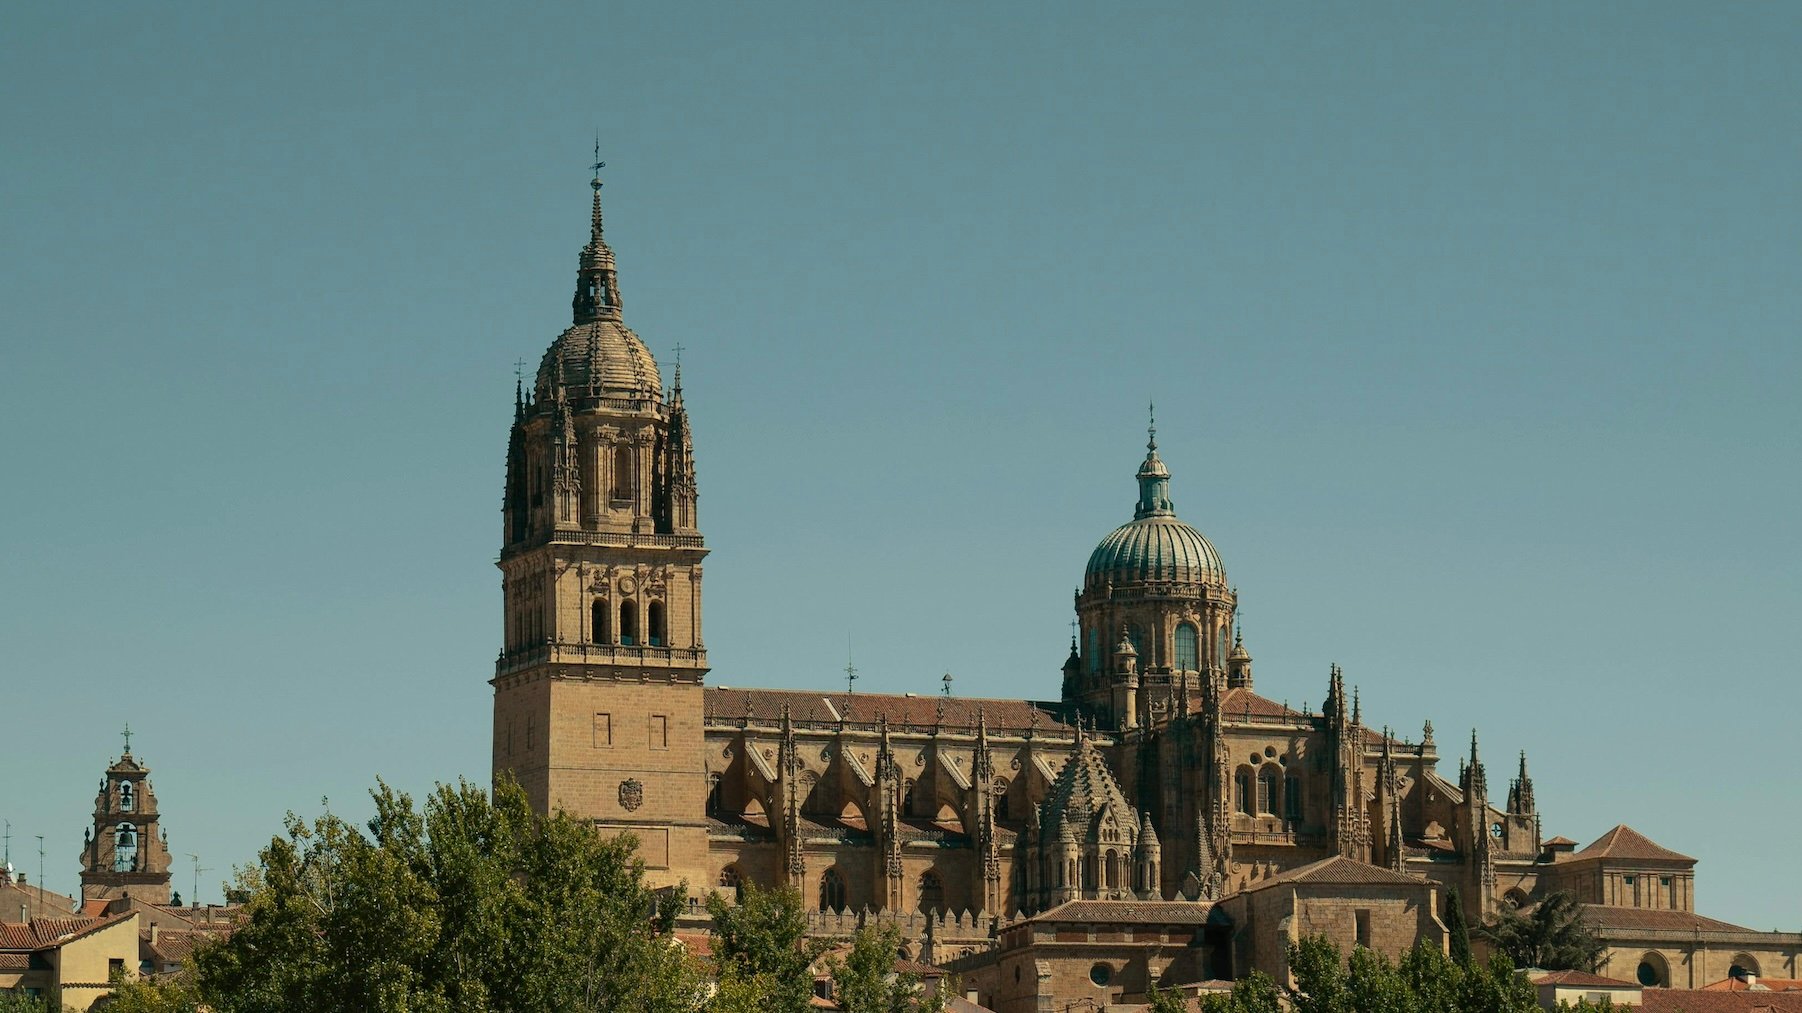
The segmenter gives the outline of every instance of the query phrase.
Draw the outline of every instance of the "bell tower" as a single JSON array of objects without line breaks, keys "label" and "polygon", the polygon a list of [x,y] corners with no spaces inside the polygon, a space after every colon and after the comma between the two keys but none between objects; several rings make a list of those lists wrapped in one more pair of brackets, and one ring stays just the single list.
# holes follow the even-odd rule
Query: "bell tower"
[{"label": "bell tower", "polygon": [[166,904],[171,900],[170,858],[166,839],[160,829],[156,798],[148,777],[149,769],[130,754],[130,725],[124,730],[125,750],[119,759],[106,769],[96,799],[92,827],[85,832],[80,879],[83,900],[130,898],[147,903]]},{"label": "bell tower", "polygon": [[700,875],[706,857],[702,682],[708,669],[702,632],[701,587],[704,543],[698,527],[695,469],[678,359],[673,385],[665,393],[655,360],[639,337],[625,326],[613,252],[604,239],[599,161],[595,163],[590,241],[580,253],[571,325],[548,347],[529,389],[518,383],[507,456],[501,555],[504,633],[495,673],[493,770],[517,778],[539,811],[564,810],[608,832],[634,833],[650,879],[659,886]]}]

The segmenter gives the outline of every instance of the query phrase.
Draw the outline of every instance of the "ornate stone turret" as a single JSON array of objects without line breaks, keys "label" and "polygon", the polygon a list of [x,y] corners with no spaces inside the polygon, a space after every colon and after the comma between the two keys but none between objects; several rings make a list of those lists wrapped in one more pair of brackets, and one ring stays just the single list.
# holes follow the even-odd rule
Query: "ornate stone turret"
[{"label": "ornate stone turret", "polygon": [[589,241],[580,253],[571,325],[549,343],[529,390],[518,384],[509,442],[500,557],[504,610],[503,644],[494,675],[493,770],[514,775],[540,812],[562,808],[608,832],[637,834],[651,882],[674,886],[684,871],[704,864],[708,838],[695,814],[705,810],[707,774],[692,758],[702,754],[702,683],[709,668],[702,634],[701,577],[706,548],[697,526],[695,463],[681,377],[666,396],[656,362],[640,337],[624,325],[613,251],[604,238],[598,174],[594,181]]},{"label": "ornate stone turret", "polygon": [[1235,634],[1234,645],[1228,656],[1227,670],[1229,688],[1242,688],[1253,689],[1252,658],[1243,643],[1242,629],[1236,629]]},{"label": "ornate stone turret", "polygon": [[1029,907],[1040,910],[1071,899],[1133,899],[1145,892],[1132,882],[1143,869],[1139,838],[1147,818],[1131,807],[1090,735],[1079,737],[1076,753],[1067,760],[1042,805],[1037,836],[1027,841],[1027,861],[1039,864],[1039,882],[1048,885],[1037,898],[1029,898]]},{"label": "ornate stone turret", "polygon": [[1508,813],[1518,815],[1528,815],[1536,813],[1533,784],[1528,772],[1526,755],[1523,749],[1520,754],[1518,775],[1511,783],[1508,798]]},{"label": "ornate stone turret", "polygon": [[1477,922],[1487,919],[1495,908],[1496,875],[1487,790],[1486,771],[1479,757],[1477,732],[1473,728],[1468,762],[1463,767],[1459,781],[1463,796],[1459,817],[1460,843],[1465,853],[1468,884],[1466,908],[1468,917]]},{"label": "ornate stone turret", "polygon": [[85,833],[80,880],[83,900],[130,898],[148,903],[167,904],[171,897],[170,857],[166,837],[162,832],[155,795],[149,779],[149,769],[130,754],[130,726],[126,726],[124,754],[106,770],[96,798],[92,828]]}]

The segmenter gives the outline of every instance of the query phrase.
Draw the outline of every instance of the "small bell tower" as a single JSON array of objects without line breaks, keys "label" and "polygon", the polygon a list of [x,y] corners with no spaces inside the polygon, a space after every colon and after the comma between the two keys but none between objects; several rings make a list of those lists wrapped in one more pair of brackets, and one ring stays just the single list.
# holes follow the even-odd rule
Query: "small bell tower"
[{"label": "small bell tower", "polygon": [[148,776],[150,771],[130,751],[131,732],[128,724],[123,731],[124,752],[105,772],[96,798],[92,828],[85,833],[80,880],[83,900],[130,898],[148,903],[167,904],[171,898],[170,860],[167,842],[161,830],[155,795]]}]

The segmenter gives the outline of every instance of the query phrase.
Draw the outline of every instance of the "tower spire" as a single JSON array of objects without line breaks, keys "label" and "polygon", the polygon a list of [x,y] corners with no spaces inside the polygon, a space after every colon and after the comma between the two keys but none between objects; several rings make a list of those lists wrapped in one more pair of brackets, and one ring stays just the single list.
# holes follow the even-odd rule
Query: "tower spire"
[{"label": "tower spire", "polygon": [[591,236],[580,257],[578,284],[572,304],[574,323],[578,325],[601,319],[619,320],[621,308],[613,253],[605,242],[601,194],[603,184],[599,173],[606,163],[600,159],[597,138],[590,185],[592,190]]},{"label": "tower spire", "polygon": [[1140,493],[1134,516],[1136,520],[1152,516],[1166,516],[1174,514],[1174,506],[1169,495],[1170,473],[1159,457],[1157,451],[1154,407],[1147,405],[1151,412],[1148,428],[1147,454],[1137,474]]}]

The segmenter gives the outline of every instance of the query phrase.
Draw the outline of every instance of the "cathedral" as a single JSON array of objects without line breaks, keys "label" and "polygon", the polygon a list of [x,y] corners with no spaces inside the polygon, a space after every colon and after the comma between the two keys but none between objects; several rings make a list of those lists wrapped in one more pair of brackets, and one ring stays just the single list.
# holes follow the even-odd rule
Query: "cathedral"
[{"label": "cathedral", "polygon": [[[1073,601],[1077,626],[1052,699],[1024,700],[708,686],[697,475],[679,365],[667,388],[647,345],[626,325],[614,254],[604,237],[600,179],[594,179],[589,241],[580,252],[570,325],[549,345],[530,384],[516,387],[503,499],[504,642],[493,674],[493,770],[516,778],[539,810],[563,809],[608,833],[633,833],[652,882],[729,893],[745,882],[800,890],[822,934],[875,918],[897,923],[921,954],[962,972],[995,1008],[1027,1008],[1035,994],[1141,995],[1150,981],[1229,979],[1257,966],[1281,974],[1280,938],[1318,929],[1359,944],[1402,950],[1419,938],[1443,939],[1446,894],[1454,888],[1473,922],[1563,888],[1590,904],[1638,910],[1653,920],[1621,920],[1620,945],[1638,948],[1634,934],[1693,928],[1693,862],[1622,827],[1582,852],[1564,838],[1544,839],[1524,753],[1494,789],[1475,734],[1451,745],[1457,769],[1444,771],[1431,723],[1411,737],[1369,721],[1336,666],[1326,672],[1319,709],[1294,709],[1258,692],[1252,656],[1236,625],[1237,593],[1212,542],[1178,516],[1179,481],[1161,459],[1154,427],[1136,469],[1137,505],[1089,554]],[[1077,980],[1066,981],[1050,953],[1070,922],[1089,926]],[[1131,929],[1110,950],[1097,927],[1121,920],[1160,927],[1158,955],[1133,950]],[[1651,941],[1622,959],[1669,982],[1689,956],[1657,956]],[[1794,971],[1802,935],[1765,956]]]}]

